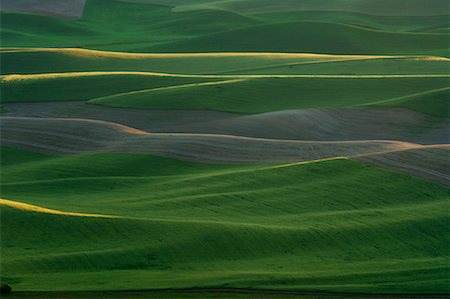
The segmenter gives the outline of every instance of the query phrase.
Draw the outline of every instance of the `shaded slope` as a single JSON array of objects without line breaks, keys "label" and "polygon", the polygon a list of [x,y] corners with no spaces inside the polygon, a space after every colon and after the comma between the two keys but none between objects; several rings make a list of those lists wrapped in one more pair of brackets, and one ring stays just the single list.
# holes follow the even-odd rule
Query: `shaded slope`
[{"label": "shaded slope", "polygon": [[142,71],[187,74],[327,74],[450,74],[450,60],[438,57],[410,56],[405,57],[397,56],[341,55],[325,55],[301,53],[201,53],[179,54],[152,54],[99,51],[69,48],[62,49],[42,48],[30,49],[7,49],[0,51],[0,58],[3,62],[1,70],[2,74],[25,74],[100,71]]},{"label": "shaded slope", "polygon": [[256,138],[228,135],[213,134],[163,133],[148,133],[118,124],[100,121],[77,119],[53,119],[1,117],[1,124],[3,144],[24,147],[46,152],[69,153],[98,152],[132,152],[155,153],[167,156],[177,157],[182,159],[226,163],[273,162],[289,162],[308,161],[333,157],[358,155],[391,150],[409,148],[417,145],[405,142],[377,140],[345,141],[309,141],[287,140]]},{"label": "shaded slope", "polygon": [[[139,0],[135,2],[158,3],[170,4],[176,6],[176,10],[182,10],[212,8],[232,10],[248,14],[258,14],[277,11],[347,11],[377,15],[408,16],[440,15],[448,13],[448,2],[444,0],[436,0],[431,3],[425,0],[397,0],[393,1],[385,0],[376,0],[368,2],[363,0],[305,0],[300,2],[295,0],[283,0],[274,2],[270,0],[242,0],[220,1],[209,0],[209,1],[199,0],[182,1],[172,0],[167,1],[155,0]],[[124,2],[129,0],[120,0]]]},{"label": "shaded slope", "polygon": [[123,92],[129,92],[149,88],[153,88],[206,81],[206,79],[169,76],[164,76],[148,73],[144,74],[122,73],[72,73],[50,74],[40,74],[35,76],[17,75],[2,76],[1,80],[2,102],[54,101],[69,100],[87,100],[101,96],[105,96]]},{"label": "shaded slope", "polygon": [[[437,35],[406,33],[396,33],[362,29],[339,24],[308,22],[294,22],[290,23],[263,25],[205,36],[184,41],[177,41],[145,46],[136,46],[130,49],[134,52],[218,52],[229,51],[252,52],[300,52],[346,54],[426,55],[449,56],[447,35]],[[120,49],[120,47],[113,47],[109,49]],[[366,41],[361,44],[361,40]]]},{"label": "shaded slope", "polygon": [[58,17],[63,18],[72,19],[76,19],[80,18],[83,14],[85,4],[87,0],[52,0],[43,2],[38,0],[3,0],[0,7],[2,10],[34,14],[39,14]]},{"label": "shaded slope", "polygon": [[[32,154],[22,152],[13,154],[14,160],[1,159],[8,165],[3,173],[2,193],[6,198],[54,209],[84,213],[120,213],[125,219],[107,219],[65,216],[23,211],[7,207],[2,208],[3,233],[6,241],[2,243],[2,267],[6,281],[15,281],[17,289],[42,290],[44,285],[39,282],[51,280],[51,290],[110,289],[140,289],[145,280],[146,288],[223,287],[370,292],[446,292],[448,217],[445,207],[448,203],[448,188],[393,172],[385,171],[348,160],[339,160],[308,164],[235,166],[204,165],[142,155],[108,154],[37,158],[26,167],[17,157]],[[133,173],[136,160],[143,166],[127,180],[122,176]],[[173,168],[161,177],[154,169],[167,169]],[[114,166],[116,161],[124,161],[125,167]],[[67,187],[74,191],[67,194]]]},{"label": "shaded slope", "polygon": [[76,21],[62,20],[41,16],[2,12],[2,29],[1,34],[3,47],[28,47],[32,46],[61,47],[75,47],[92,45],[125,44],[160,41],[185,38],[245,27],[257,23],[255,20],[229,12],[221,11],[200,11],[181,13],[172,13],[168,7],[156,5],[136,4],[105,0],[89,0],[86,4],[84,15],[81,19]]},{"label": "shaded slope", "polygon": [[[432,17],[387,18],[341,13],[341,16],[330,17],[330,13],[311,12],[311,16],[307,13],[293,17],[289,15],[283,16],[260,17],[246,16],[231,9],[205,9],[175,12],[166,6],[102,0],[88,0],[83,18],[76,21],[60,20],[48,17],[2,12],[2,29],[1,34],[3,47],[78,47],[139,52],[168,52],[253,51],[304,52],[350,54],[407,54],[449,56],[447,44],[448,36],[444,31],[448,24],[438,16]],[[434,31],[434,34],[400,34],[395,31],[412,31],[417,30]],[[251,7],[268,7],[267,14],[277,10],[271,1]],[[416,10],[420,5],[411,4],[400,10],[404,13],[410,6]],[[283,4],[292,11],[296,3]],[[443,5],[442,4],[427,5],[427,9]],[[366,40],[365,44],[355,43],[359,40]],[[438,14],[449,14],[444,9]],[[393,30],[390,32],[382,32],[376,30]]]},{"label": "shaded slope", "polygon": [[[370,15],[370,11],[363,13],[356,13],[348,11],[296,11],[291,10],[283,12],[266,11],[266,13],[253,16],[265,23],[278,23],[293,22],[301,20],[304,21],[337,23],[347,25],[351,25],[365,29],[370,29],[391,31],[398,32],[416,32],[437,33],[441,30],[445,30],[450,24],[448,12],[441,11],[439,15],[421,16],[403,15],[399,14],[395,16]],[[408,4],[407,7],[413,7]],[[445,34],[445,31],[440,32]]]},{"label": "shaded slope", "polygon": [[291,109],[338,107],[344,107],[362,105],[439,88],[445,88],[449,86],[449,78],[382,78],[374,79],[345,77],[340,78],[251,78],[238,80],[227,84],[215,85],[188,85],[177,88],[146,90],[140,92],[119,94],[92,100],[88,103],[116,107],[150,109],[183,109],[214,110],[245,113],[257,113]]},{"label": "shaded slope", "polygon": [[421,148],[390,152],[386,153],[370,155],[357,158],[359,160],[370,164],[405,172],[416,176],[431,180],[450,186],[450,176],[449,172],[450,166],[450,145],[439,145]]},{"label": "shaded slope", "polygon": [[387,101],[383,101],[373,104],[378,106],[393,107],[402,107],[417,111],[420,111],[428,114],[433,115],[444,117],[450,117],[450,87],[434,90],[428,92],[420,93],[402,97],[395,98]]},{"label": "shaded slope", "polygon": [[422,144],[449,143],[448,131],[450,124],[444,119],[428,116],[405,109],[391,108],[369,108],[321,109],[287,110],[250,115],[199,110],[144,110],[107,107],[87,104],[83,102],[43,102],[38,103],[13,103],[3,105],[3,116],[78,118],[102,120],[119,123],[149,132],[165,132],[210,133],[281,139],[322,140],[353,140],[386,139],[418,142]]}]

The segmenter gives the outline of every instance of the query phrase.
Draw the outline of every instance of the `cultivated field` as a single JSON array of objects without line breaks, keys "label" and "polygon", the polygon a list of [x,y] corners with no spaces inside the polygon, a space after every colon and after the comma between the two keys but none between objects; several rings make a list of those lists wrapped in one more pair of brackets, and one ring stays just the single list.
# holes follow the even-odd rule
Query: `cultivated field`
[{"label": "cultivated field", "polygon": [[450,88],[449,15],[447,1],[289,0],[276,1],[256,0],[105,0],[65,1],[52,8],[33,0],[22,0],[1,9],[1,125],[1,238],[0,281],[13,287],[11,298],[428,298],[446,298],[450,292],[449,261],[450,113]]}]

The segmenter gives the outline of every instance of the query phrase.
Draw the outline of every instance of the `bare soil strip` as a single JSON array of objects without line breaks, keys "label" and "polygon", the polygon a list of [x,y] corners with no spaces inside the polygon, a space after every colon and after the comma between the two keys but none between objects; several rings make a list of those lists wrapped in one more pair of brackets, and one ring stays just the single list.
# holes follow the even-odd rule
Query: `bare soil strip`
[{"label": "bare soil strip", "polygon": [[417,144],[407,142],[383,140],[322,141],[287,140],[219,134],[173,133],[149,133],[114,123],[103,121],[80,119],[67,119],[4,117],[0,120],[3,144],[27,147],[36,150],[59,153],[110,152],[145,152],[204,162],[231,163],[282,162],[301,162],[336,157],[351,157],[357,155],[405,149],[417,147]]},{"label": "bare soil strip", "polygon": [[450,121],[399,108],[362,108],[340,109],[313,109],[289,110],[249,115],[212,111],[188,110],[144,110],[106,107],[86,104],[82,102],[41,102],[39,103],[13,103],[4,105],[4,116],[19,117],[70,118],[78,118],[100,120],[117,123],[149,132],[168,133],[186,133],[219,134],[276,139],[313,140],[324,141],[355,140],[397,140],[423,144],[435,144],[450,143],[450,137],[447,133],[450,128]]},{"label": "bare soil strip", "polygon": [[400,171],[440,183],[450,187],[450,144],[427,146],[397,151],[392,151],[384,153],[380,153],[365,155],[353,158],[373,165]]},{"label": "bare soil strip", "polygon": [[38,0],[3,0],[1,5],[3,10],[9,11],[26,13],[33,14],[38,14],[52,16],[69,19],[78,19],[82,17],[84,10],[86,0],[48,0],[44,1]]}]

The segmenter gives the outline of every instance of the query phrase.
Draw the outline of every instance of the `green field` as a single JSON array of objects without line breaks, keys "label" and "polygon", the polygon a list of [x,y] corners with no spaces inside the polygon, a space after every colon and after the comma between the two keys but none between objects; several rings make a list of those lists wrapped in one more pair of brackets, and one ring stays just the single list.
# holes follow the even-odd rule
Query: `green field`
[{"label": "green field", "polygon": [[417,56],[380,56],[323,55],[287,53],[209,53],[187,54],[136,54],[120,52],[95,51],[78,49],[17,49],[0,51],[0,57],[3,61],[2,74],[27,74],[100,71],[140,71],[179,74],[229,74],[240,75],[247,74],[339,74],[346,75],[421,74],[447,74],[450,67],[450,60],[445,58]]},{"label": "green field", "polygon": [[[2,12],[2,47],[83,47],[99,49],[141,52],[207,52],[211,51],[304,52],[346,54],[420,54],[449,56],[446,33],[413,32],[431,27],[437,30],[449,28],[448,18],[438,17],[420,16],[413,18],[380,17],[366,16],[349,12],[340,14],[335,12],[334,17],[330,17],[330,12],[304,17],[291,17],[292,3],[286,3],[288,16],[279,13],[275,16],[255,16],[251,13],[242,13],[238,7],[224,10],[200,9],[178,12],[173,11],[168,6],[101,0],[88,0],[83,18],[77,21],[69,21],[31,15],[20,15]],[[444,8],[442,1],[434,6]],[[429,8],[422,2],[420,9]],[[269,8],[268,12],[278,10]],[[363,39],[364,43],[356,42]],[[371,10],[361,10],[366,13]],[[398,11],[403,10],[400,5]]]},{"label": "green field", "polygon": [[396,292],[448,292],[447,270],[448,240],[444,238],[448,223],[447,202],[449,194],[446,188],[408,176],[367,166],[350,160],[338,160],[307,164],[231,166],[208,165],[138,154],[102,154],[61,157],[38,154],[11,148],[3,148],[2,194],[5,198],[62,211],[120,216],[116,219],[66,216],[20,210],[7,207],[2,208],[3,234],[3,273],[5,281],[14,283],[18,289],[37,290],[86,290],[160,288],[207,287],[246,287],[268,289],[317,289],[335,291]]},{"label": "green field", "polygon": [[207,81],[197,78],[191,78],[169,77],[147,74],[130,74],[124,73],[114,74],[88,74],[85,75],[76,73],[72,75],[34,77],[28,78],[15,77],[11,79],[3,79],[1,83],[2,87],[2,102],[6,103],[10,102],[51,101],[84,100],[88,100],[93,98],[113,95],[119,93],[137,91],[143,89],[165,87],[180,84],[186,84]]},{"label": "green field", "polygon": [[444,93],[440,100],[435,98],[433,93],[428,93],[419,98],[389,101],[392,99],[431,90],[450,87],[448,78],[399,78],[377,79],[344,79],[288,78],[282,79],[270,78],[268,79],[253,79],[237,81],[225,84],[197,85],[180,86],[176,88],[157,89],[133,93],[125,93],[91,100],[89,103],[116,107],[155,109],[183,109],[214,110],[247,113],[257,113],[291,109],[314,108],[345,107],[370,104],[382,101],[392,106],[412,108],[419,111],[431,114],[445,116],[448,112],[441,110],[447,106],[447,97],[448,93]]},{"label": "green field", "polygon": [[[0,197],[1,227],[0,282],[13,287],[11,298],[346,298],[406,298],[410,293],[422,298],[444,298],[450,294],[450,189],[450,47],[450,10],[446,0],[87,0],[82,18],[76,20],[52,15],[25,7],[28,0],[19,1],[27,14],[0,9],[0,112]],[[67,5],[66,1],[46,1],[46,5]]]}]

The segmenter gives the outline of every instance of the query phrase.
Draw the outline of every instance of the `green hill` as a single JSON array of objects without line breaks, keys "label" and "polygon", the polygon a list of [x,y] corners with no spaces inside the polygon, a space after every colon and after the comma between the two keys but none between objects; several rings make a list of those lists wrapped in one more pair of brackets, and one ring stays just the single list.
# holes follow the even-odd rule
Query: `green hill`
[{"label": "green hill", "polygon": [[256,21],[243,16],[223,11],[197,11],[182,13],[172,13],[169,7],[157,5],[123,3],[117,1],[101,0],[88,0],[83,17],[79,20],[66,20],[49,17],[6,12],[1,12],[2,24],[2,47],[21,47],[26,46],[40,47],[65,46],[74,47],[95,45],[149,43],[157,41],[178,39],[245,27],[256,23]]},{"label": "green hill", "polygon": [[108,218],[59,215],[38,208],[34,211],[2,201],[2,280],[12,284],[16,290],[125,290],[147,288],[220,287],[375,292],[448,292],[447,259],[448,253],[448,189],[410,176],[371,167],[349,160],[338,160],[307,164],[231,166],[200,164],[144,155],[114,154],[77,155],[63,157],[43,155],[5,147],[2,151],[2,194],[4,198],[66,212],[92,213],[119,216],[124,218]]},{"label": "green hill", "polygon": [[177,11],[203,9],[207,8],[212,9],[222,9],[235,11],[247,14],[259,14],[267,12],[282,11],[349,11],[353,12],[371,14],[379,16],[411,16],[442,15],[448,13],[448,2],[445,0],[435,0],[431,3],[426,0],[374,0],[370,1],[360,0],[305,0],[301,1],[293,0],[281,0],[277,1],[265,0],[192,0],[185,1],[173,0],[120,0],[130,2],[155,3],[173,5]]},{"label": "green hill", "polygon": [[404,57],[392,56],[371,56],[329,55],[284,53],[205,53],[183,54],[138,54],[65,48],[59,49],[17,49],[0,51],[0,58],[2,62],[1,74],[22,74],[99,71],[140,71],[185,74],[345,74],[349,75],[354,74],[449,74],[450,59],[436,57],[408,56]]},{"label": "green hill", "polygon": [[[168,77],[149,74],[109,73],[74,73],[70,74],[48,74],[32,76],[27,76],[13,75],[1,78],[2,103],[15,102],[48,101],[81,100],[87,100],[98,97],[113,95],[119,93],[136,91],[142,89],[163,87],[181,84],[193,83],[206,81],[206,79],[178,77]],[[210,82],[215,79],[209,79]]]},{"label": "green hill", "polygon": [[426,113],[432,115],[444,117],[450,117],[450,87],[434,90],[427,92],[419,93],[407,96],[400,97],[389,100],[373,104],[375,105],[389,107],[401,107],[417,111]]},{"label": "green hill", "polygon": [[[299,1],[285,1],[274,5],[272,0],[257,4],[251,1],[231,1],[216,3],[208,9],[184,9],[146,3],[136,3],[101,0],[88,0],[84,16],[79,20],[65,20],[49,17],[2,12],[2,47],[80,47],[97,49],[142,52],[203,52],[214,51],[303,52],[349,54],[388,54],[399,55],[404,54],[448,56],[448,16],[443,16],[442,1],[433,5],[424,5],[424,0],[417,0],[405,8],[402,4],[388,5],[382,2],[354,11],[329,11],[327,2],[322,9],[311,2],[305,11],[295,12]],[[377,11],[373,7],[392,12],[392,6],[396,6],[400,16],[371,16],[364,13]],[[424,15],[415,13],[404,16],[410,7],[416,12],[422,11]],[[344,9],[358,5],[344,5],[341,0],[338,6]],[[254,15],[253,8],[264,14]],[[427,14],[426,10],[440,13]]]},{"label": "green hill", "polygon": [[[448,87],[448,78],[398,78],[376,79],[347,78],[335,79],[311,78],[265,78],[261,79],[248,79],[232,81],[225,84],[195,85],[180,86],[173,88],[152,89],[134,93],[118,94],[92,100],[88,103],[116,107],[137,108],[144,109],[199,109],[249,113],[256,113],[292,109],[338,107],[346,107],[367,104],[436,89]],[[428,103],[424,105],[433,105],[433,103]],[[426,108],[423,112],[427,112]]]},{"label": "green hill", "polygon": [[[353,54],[422,55],[449,56],[448,43],[448,36],[444,34],[400,33],[364,29],[348,25],[329,23],[305,22],[287,23],[263,25],[193,38],[186,40],[164,42],[159,44],[127,45],[127,49],[134,52],[215,52],[228,51],[251,52],[298,52],[338,54]],[[115,45],[107,48],[113,50],[125,50],[123,46]]]}]

